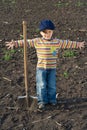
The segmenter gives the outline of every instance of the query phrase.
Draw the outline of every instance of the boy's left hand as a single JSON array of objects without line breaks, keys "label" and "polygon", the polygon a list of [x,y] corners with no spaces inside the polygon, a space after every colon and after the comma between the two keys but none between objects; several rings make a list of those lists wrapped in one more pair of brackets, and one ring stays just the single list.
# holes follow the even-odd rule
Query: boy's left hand
[{"label": "boy's left hand", "polygon": [[84,42],[79,42],[78,44],[78,48],[81,48],[79,49],[84,48],[84,46],[85,42],[83,41]]}]

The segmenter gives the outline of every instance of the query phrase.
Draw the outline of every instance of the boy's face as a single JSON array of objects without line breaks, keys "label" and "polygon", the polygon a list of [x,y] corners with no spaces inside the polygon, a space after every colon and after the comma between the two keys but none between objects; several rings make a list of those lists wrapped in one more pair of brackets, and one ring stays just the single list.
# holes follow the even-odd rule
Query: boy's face
[{"label": "boy's face", "polygon": [[46,30],[40,32],[40,33],[44,39],[48,40],[51,39],[51,38],[53,34],[53,30],[46,29]]}]

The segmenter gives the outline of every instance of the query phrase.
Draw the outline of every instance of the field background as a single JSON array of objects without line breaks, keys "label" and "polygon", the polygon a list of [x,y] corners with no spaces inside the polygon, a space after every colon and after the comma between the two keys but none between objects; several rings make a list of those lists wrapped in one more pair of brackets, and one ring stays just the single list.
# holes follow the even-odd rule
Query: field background
[{"label": "field background", "polygon": [[[87,130],[87,1],[85,0],[31,0],[33,1],[27,0],[0,0],[0,130]],[[54,37],[61,39],[67,39],[75,41],[86,41],[85,48],[80,50],[75,49],[71,50],[60,50],[57,62],[57,83],[58,103],[56,107],[48,106],[46,111],[42,112],[37,111],[37,104],[31,113],[28,113],[26,106],[26,101],[20,103],[18,100],[18,96],[25,95],[24,78],[23,48],[19,48],[14,50],[7,50],[5,41],[8,41],[22,39],[23,34],[22,29],[22,21],[25,20],[27,21],[27,38],[31,39],[32,38],[39,37],[38,27],[39,23],[43,19],[50,19],[56,24],[56,29],[54,33]],[[36,95],[36,90],[35,75],[37,60],[36,52],[34,48],[28,48],[28,61],[29,87],[29,91],[31,95]]]}]

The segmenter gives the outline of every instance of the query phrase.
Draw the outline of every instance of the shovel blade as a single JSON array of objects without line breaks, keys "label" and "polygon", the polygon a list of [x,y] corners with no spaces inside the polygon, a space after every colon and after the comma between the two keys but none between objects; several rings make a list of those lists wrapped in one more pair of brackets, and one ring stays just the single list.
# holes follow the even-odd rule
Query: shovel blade
[{"label": "shovel blade", "polygon": [[[28,99],[29,103],[28,102],[29,106],[29,110],[31,111],[34,111],[37,107],[37,98],[38,97],[29,95]],[[27,95],[23,95],[25,96],[18,96],[18,104],[22,109],[26,109],[27,108],[27,104],[26,99],[27,99]]]},{"label": "shovel blade", "polygon": [[[19,99],[27,98],[27,95],[23,96],[18,96],[18,100]],[[37,99],[37,96],[30,96],[32,95],[28,96],[33,99]]]}]

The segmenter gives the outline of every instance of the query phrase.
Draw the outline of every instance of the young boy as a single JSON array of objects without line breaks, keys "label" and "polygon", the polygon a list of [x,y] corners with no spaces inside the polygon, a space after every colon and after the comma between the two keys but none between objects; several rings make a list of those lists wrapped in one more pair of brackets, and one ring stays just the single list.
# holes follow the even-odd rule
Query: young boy
[{"label": "young boy", "polygon": [[[56,97],[56,62],[59,49],[64,48],[68,48],[66,49],[73,48],[80,48],[84,47],[84,42],[79,42],[66,40],[62,40],[55,38],[52,37],[55,27],[52,21],[48,20],[42,20],[39,27],[40,33],[42,37],[38,38],[30,39],[27,40],[27,45],[31,47],[35,47],[37,54],[38,60],[36,72],[36,88],[38,100],[39,109],[43,109],[45,108],[45,104],[49,104],[48,103],[52,105],[56,105],[57,102]],[[24,42],[23,40],[17,40],[19,41],[15,41],[7,42],[8,50],[9,48],[13,49],[13,47],[16,47],[23,46]]]}]

